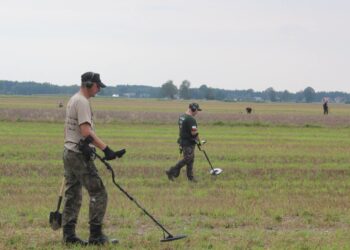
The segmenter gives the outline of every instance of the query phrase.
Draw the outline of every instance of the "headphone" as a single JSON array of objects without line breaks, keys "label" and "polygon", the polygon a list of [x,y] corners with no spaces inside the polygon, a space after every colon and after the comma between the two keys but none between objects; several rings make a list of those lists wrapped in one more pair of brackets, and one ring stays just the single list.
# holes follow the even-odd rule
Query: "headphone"
[{"label": "headphone", "polygon": [[190,108],[192,112],[194,112],[198,109],[192,104],[190,104],[189,108]]},{"label": "headphone", "polygon": [[84,81],[83,84],[84,84],[86,88],[90,88],[94,85],[93,84],[92,80],[95,74],[94,72],[90,72],[89,75],[89,77],[87,77],[91,80]]}]

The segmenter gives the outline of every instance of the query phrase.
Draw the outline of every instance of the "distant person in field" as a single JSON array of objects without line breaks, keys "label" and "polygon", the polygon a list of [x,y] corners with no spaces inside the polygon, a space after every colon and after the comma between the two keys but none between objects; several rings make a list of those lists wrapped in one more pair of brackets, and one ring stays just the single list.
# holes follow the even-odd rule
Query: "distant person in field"
[{"label": "distant person in field", "polygon": [[324,115],[327,115],[328,113],[328,100],[325,100],[323,103],[323,109]]},{"label": "distant person in field", "polygon": [[202,110],[197,103],[191,103],[188,108],[186,112],[180,116],[178,121],[179,131],[179,137],[178,142],[180,149],[180,151],[183,155],[183,159],[177,162],[175,166],[172,167],[168,170],[166,172],[168,179],[172,181],[179,176],[181,168],[186,165],[186,171],[187,177],[189,181],[196,182],[193,172],[193,167],[195,155],[195,147],[197,143],[200,143],[198,131],[197,123],[194,117],[198,114],[198,112]]},{"label": "distant person in field", "polygon": [[[81,84],[80,91],[71,97],[67,105],[66,109],[64,151],[63,155],[64,167],[64,175],[66,180],[65,193],[65,202],[62,216],[63,236],[63,242],[67,244],[73,244],[86,245],[88,244],[101,245],[109,242],[108,237],[102,233],[102,226],[107,204],[107,193],[104,185],[98,174],[91,151],[86,154],[86,149],[83,153],[78,145],[80,141],[89,139],[90,145],[86,144],[89,150],[96,150],[95,146],[104,152],[106,160],[111,160],[121,156],[112,150],[96,135],[94,126],[93,113],[90,105],[89,98],[94,97],[102,88],[106,87],[102,82],[98,73],[90,72],[86,72],[81,77]],[[75,230],[82,201],[82,187],[86,188],[90,196],[89,205],[89,215],[90,233],[89,240],[85,241],[76,236]],[[114,244],[118,240],[113,240]]]}]

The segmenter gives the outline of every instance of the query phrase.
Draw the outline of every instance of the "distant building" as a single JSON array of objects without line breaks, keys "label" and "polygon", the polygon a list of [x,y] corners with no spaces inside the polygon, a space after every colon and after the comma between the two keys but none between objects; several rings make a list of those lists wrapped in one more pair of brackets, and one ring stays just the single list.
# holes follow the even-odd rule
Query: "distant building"
[{"label": "distant building", "polygon": [[129,93],[124,93],[123,96],[128,98],[132,98],[136,97],[136,93],[131,92]]},{"label": "distant building", "polygon": [[151,96],[151,95],[147,93],[143,93],[138,96],[141,98],[150,98]]}]

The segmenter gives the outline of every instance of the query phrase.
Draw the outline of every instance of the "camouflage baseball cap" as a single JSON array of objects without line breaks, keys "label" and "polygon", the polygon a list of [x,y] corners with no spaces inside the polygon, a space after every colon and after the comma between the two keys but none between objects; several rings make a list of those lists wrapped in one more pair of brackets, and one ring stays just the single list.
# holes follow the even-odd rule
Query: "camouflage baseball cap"
[{"label": "camouflage baseball cap", "polygon": [[107,86],[101,81],[100,76],[100,74],[98,73],[91,72],[88,72],[84,73],[81,77],[81,81],[84,82],[94,82],[98,84],[101,88],[105,88]]},{"label": "camouflage baseball cap", "polygon": [[202,109],[200,108],[198,103],[191,103],[190,105],[189,103],[189,107],[191,110],[195,110],[202,111]]}]

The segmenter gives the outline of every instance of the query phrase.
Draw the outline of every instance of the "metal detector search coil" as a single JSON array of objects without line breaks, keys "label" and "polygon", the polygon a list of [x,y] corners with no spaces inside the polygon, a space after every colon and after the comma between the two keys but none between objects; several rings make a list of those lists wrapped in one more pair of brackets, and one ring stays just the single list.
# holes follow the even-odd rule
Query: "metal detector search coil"
[{"label": "metal detector search coil", "polygon": [[[197,146],[200,151],[204,153],[205,157],[207,160],[211,168],[211,170],[209,172],[210,174],[215,176],[220,175],[223,171],[222,169],[218,168],[213,168],[212,163],[211,163],[207,154],[205,150],[201,148],[201,144],[198,143]],[[206,143],[206,141],[202,141],[202,144]]]}]

